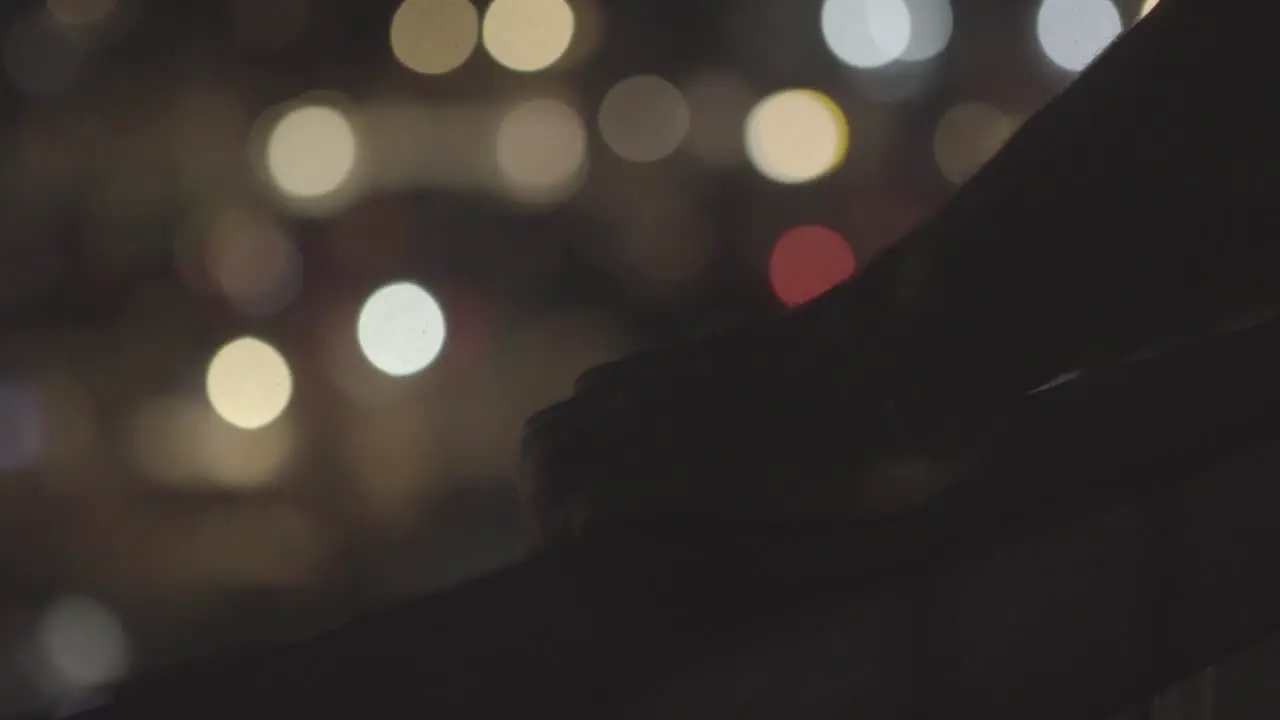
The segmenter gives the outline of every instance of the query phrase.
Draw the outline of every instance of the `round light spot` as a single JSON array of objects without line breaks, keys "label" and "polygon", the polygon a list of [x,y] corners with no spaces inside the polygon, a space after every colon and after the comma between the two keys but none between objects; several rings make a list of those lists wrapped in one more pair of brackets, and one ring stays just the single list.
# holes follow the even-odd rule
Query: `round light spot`
[{"label": "round light spot", "polygon": [[931,59],[938,55],[947,47],[953,31],[954,19],[951,0],[906,0],[911,20],[910,40],[899,58],[904,61],[916,62]]},{"label": "round light spot", "polygon": [[418,73],[434,75],[447,73],[462,65],[474,51],[479,38],[479,14],[469,0],[405,0],[393,16],[390,32],[391,47],[395,56],[404,66]]},{"label": "round light spot", "polygon": [[301,255],[283,229],[266,219],[245,212],[229,211],[219,217],[208,240],[207,255],[209,274],[217,283],[228,301],[239,311],[252,315],[268,315],[280,311],[297,295],[301,281]]},{"label": "round light spot", "polygon": [[839,233],[821,226],[810,225],[793,228],[783,235],[774,246],[769,262],[769,277],[775,293],[787,306],[800,305],[817,297],[852,275],[855,270],[855,258],[851,247]]},{"label": "round light spot", "polygon": [[1013,133],[1016,127],[1014,121],[997,108],[984,103],[971,102],[958,105],[948,110],[939,121],[934,138],[934,155],[941,173],[950,183],[961,184],[969,178],[998,152]]},{"label": "round light spot", "polygon": [[1044,54],[1051,62],[1065,70],[1077,72],[1089,65],[1123,30],[1120,12],[1111,0],[1042,0],[1037,16],[1037,36]]},{"label": "round light spot", "polygon": [[857,68],[874,68],[883,66],[900,58],[907,49],[912,36],[912,15],[905,0],[824,0],[821,11],[821,29],[824,40],[831,51],[840,61]]},{"label": "round light spot", "polygon": [[598,119],[601,134],[605,142],[622,158],[636,162],[651,162],[667,156],[679,146],[689,129],[689,109],[680,91],[666,80],[654,75],[637,75],[618,82],[606,94],[601,103]]},{"label": "round light spot", "polygon": [[357,321],[357,338],[359,346],[367,360],[381,372],[394,377],[403,377],[421,372],[437,358],[443,348],[446,336],[445,317],[439,304],[425,289],[411,282],[397,282],[378,289],[362,305]]},{"label": "round light spot", "polygon": [[501,179],[509,191],[521,199],[550,201],[564,198],[574,190],[585,169],[587,141],[584,123],[576,111],[561,101],[550,99],[537,99],[522,103],[509,111],[502,119],[497,129],[495,146],[496,160]]},{"label": "round light spot", "polygon": [[111,611],[97,601],[81,597],[67,597],[54,602],[42,616],[37,630],[39,646],[45,660],[61,681],[74,688],[88,688],[108,683],[118,679],[126,673],[130,660],[129,643],[122,624]]},{"label": "round light spot", "polygon": [[563,56],[570,46],[575,31],[575,18],[572,8],[563,0],[493,0],[484,16],[482,31],[483,44],[495,61],[510,69],[522,72],[532,72],[544,69],[552,65]]},{"label": "round light spot", "polygon": [[814,90],[794,89],[778,92],[763,99],[748,114],[745,125],[745,142],[749,160],[765,177],[781,183],[794,184],[812,181],[831,172],[843,162],[848,147],[848,125],[839,107],[827,96]]},{"label": "round light spot", "polygon": [[273,181],[285,195],[298,198],[317,198],[336,192],[354,173],[358,152],[356,134],[351,123],[343,113],[333,107],[310,105],[297,108],[284,115],[276,124],[268,136],[266,154],[267,167]]},{"label": "round light spot", "polygon": [[206,375],[206,393],[212,407],[221,418],[232,425],[247,430],[262,428],[270,424],[282,415],[291,400],[293,391],[293,378],[285,358],[272,345],[253,337],[243,337],[227,344],[216,353],[210,363]]}]

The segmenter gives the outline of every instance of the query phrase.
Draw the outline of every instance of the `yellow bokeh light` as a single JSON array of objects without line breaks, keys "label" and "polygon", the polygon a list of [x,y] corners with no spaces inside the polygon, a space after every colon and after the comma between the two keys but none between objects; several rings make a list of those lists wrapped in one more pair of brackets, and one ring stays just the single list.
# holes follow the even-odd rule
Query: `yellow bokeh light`
[{"label": "yellow bokeh light", "polygon": [[532,72],[542,70],[552,65],[566,53],[572,41],[575,29],[575,16],[571,7],[563,0],[493,0],[484,16],[482,31],[483,45],[495,61],[510,69],[522,72]]},{"label": "yellow bokeh light", "polygon": [[943,176],[952,183],[959,184],[967,180],[1000,150],[1016,129],[1016,123],[998,108],[984,103],[971,102],[958,105],[948,110],[940,120],[935,132],[934,145],[935,159]]},{"label": "yellow bokeh light", "polygon": [[747,155],[753,166],[766,177],[777,182],[791,184],[810,182],[832,172],[843,162],[848,149],[849,129],[844,115],[836,103],[823,93],[808,89],[791,89],[775,93],[759,101],[747,116],[745,124],[745,140]]},{"label": "yellow bokeh light", "polygon": [[401,377],[417,374],[434,362],[443,348],[446,336],[445,318],[440,305],[426,290],[411,282],[398,282],[384,286],[373,293],[362,306],[357,321],[357,338],[361,351],[373,366],[387,375]]},{"label": "yellow bokeh light", "polygon": [[286,360],[274,347],[257,338],[244,337],[229,343],[219,350],[210,362],[206,376],[206,391],[208,399],[215,412],[225,421],[239,428],[250,430],[266,427],[280,417],[288,406],[293,394],[293,378]]},{"label": "yellow bokeh light", "polygon": [[318,198],[335,192],[352,176],[357,162],[358,144],[354,128],[346,116],[334,107],[319,105],[307,105],[292,110],[279,119],[268,136],[266,151],[267,169],[273,181],[284,194],[297,198]]},{"label": "yellow bokeh light", "polygon": [[409,69],[422,74],[436,75],[450,72],[464,63],[474,51],[479,37],[479,14],[469,0],[405,0],[393,16],[390,32],[391,47],[396,58]]},{"label": "yellow bokeh light", "polygon": [[601,103],[598,116],[599,128],[604,141],[622,158],[635,162],[653,162],[674,152],[688,132],[690,120],[689,108],[680,90],[656,75],[637,75],[620,81],[607,92]]},{"label": "yellow bokeh light", "polygon": [[1143,18],[1153,10],[1158,4],[1160,0],[1144,0],[1139,11],[1139,19]]},{"label": "yellow bokeh light", "polygon": [[574,190],[585,169],[587,141],[584,123],[578,113],[565,103],[552,99],[537,99],[522,103],[508,112],[498,126],[495,144],[496,161],[501,178],[507,189],[521,199],[545,201],[562,199]]}]

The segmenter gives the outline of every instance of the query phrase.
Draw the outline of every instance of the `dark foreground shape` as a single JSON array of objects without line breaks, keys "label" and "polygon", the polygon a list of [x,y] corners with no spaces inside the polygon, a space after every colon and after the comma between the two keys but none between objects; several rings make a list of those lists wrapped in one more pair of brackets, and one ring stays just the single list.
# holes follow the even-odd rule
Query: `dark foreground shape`
[{"label": "dark foreground shape", "polygon": [[553,550],[480,580],[350,624],[309,643],[192,668],[121,690],[115,704],[86,717],[144,719],[561,717],[695,719],[860,717],[875,720],[971,717],[997,720],[1105,718],[1280,628],[1280,521],[1280,323],[1273,321],[1109,371],[1082,377],[1029,397],[1017,416],[989,430],[990,445],[967,477],[919,507],[870,527],[737,529],[671,521],[582,546]]}]

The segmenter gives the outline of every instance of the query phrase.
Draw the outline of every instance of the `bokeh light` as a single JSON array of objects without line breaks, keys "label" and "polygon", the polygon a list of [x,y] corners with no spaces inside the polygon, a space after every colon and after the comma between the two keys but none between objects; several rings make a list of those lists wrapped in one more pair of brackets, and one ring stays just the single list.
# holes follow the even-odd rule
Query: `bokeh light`
[{"label": "bokeh light", "polygon": [[842,112],[833,100],[818,91],[806,89],[791,89],[775,93],[759,101],[748,115],[745,124],[745,141],[748,158],[760,173],[774,181],[789,184],[810,182],[830,173],[842,163],[847,152],[849,137],[848,124]]},{"label": "bokeh light", "polygon": [[446,339],[445,317],[439,304],[425,289],[411,282],[397,282],[382,287],[372,293],[362,306],[357,319],[357,338],[361,351],[369,362],[381,372],[394,377],[402,377],[416,374],[428,367],[440,354]]},{"label": "bokeh light", "polygon": [[105,605],[86,597],[71,596],[58,599],[41,616],[37,632],[37,642],[43,659],[59,683],[72,689],[92,688],[117,680],[127,672],[130,664],[130,649],[127,635],[119,619]]},{"label": "bokeh light", "polygon": [[606,144],[622,158],[636,162],[649,162],[659,160],[676,150],[688,131],[690,121],[689,109],[681,92],[669,82],[655,75],[638,75],[624,79],[613,86],[602,99],[598,116],[600,132]]},{"label": "bokeh light", "polygon": [[951,38],[954,26],[954,15],[950,0],[906,0],[911,20],[911,29],[909,42],[899,58],[903,61],[916,62],[932,59],[945,50]]},{"label": "bokeh light", "polygon": [[464,63],[474,51],[479,39],[479,14],[469,0],[405,0],[394,14],[390,31],[391,46],[395,56],[405,67],[422,74],[436,75],[450,72]]},{"label": "bokeh light", "polygon": [[855,256],[849,244],[839,233],[819,225],[805,225],[788,230],[776,243],[769,259],[769,276],[772,287],[778,298],[788,306],[796,306],[812,300],[851,276],[856,268]]},{"label": "bokeh light", "polygon": [[482,33],[484,47],[495,61],[510,69],[522,72],[534,72],[550,67],[566,53],[573,39],[575,28],[575,16],[571,7],[563,0],[493,0],[484,14]]},{"label": "bokeh light", "polygon": [[1064,70],[1078,72],[1090,64],[1123,30],[1120,12],[1112,0],[1042,0],[1037,16],[1036,32],[1042,51],[1049,60]]},{"label": "bokeh light", "polygon": [[821,11],[821,31],[828,48],[840,61],[857,68],[878,68],[901,58],[911,42],[913,16],[905,0],[824,0]]},{"label": "bokeh light", "polygon": [[297,198],[317,198],[333,193],[352,177],[357,162],[358,148],[356,133],[349,119],[337,108],[320,105],[306,105],[292,110],[279,119],[268,135],[266,153],[267,168],[273,181],[284,195]]},{"label": "bokeh light", "polygon": [[288,406],[293,394],[293,377],[287,362],[278,350],[264,341],[254,337],[242,337],[223,346],[212,358],[206,374],[206,393],[211,406],[222,419],[234,426],[248,430],[265,427],[280,417]]},{"label": "bokeh light", "polygon": [[47,0],[46,6],[50,16],[60,23],[69,26],[75,27],[92,25],[103,21],[115,10],[118,0]]},{"label": "bokeh light", "polygon": [[38,459],[44,446],[45,424],[43,409],[36,389],[27,384],[14,382],[0,382],[0,473],[14,472],[26,468]]},{"label": "bokeh light", "polygon": [[521,103],[508,111],[499,123],[495,140],[495,156],[500,177],[507,190],[523,200],[550,201],[562,199],[572,193],[584,173],[586,165],[587,140],[585,126],[578,112],[561,101],[552,99],[536,99]]},{"label": "bokeh light", "polygon": [[997,153],[1016,130],[1016,122],[996,107],[985,103],[969,102],[950,108],[939,121],[934,135],[934,155],[941,174],[949,181],[956,184],[963,183]]},{"label": "bokeh light", "polygon": [[1142,4],[1139,11],[1139,19],[1146,17],[1158,4],[1160,0],[1143,0]]},{"label": "bokeh light", "polygon": [[239,311],[252,315],[269,315],[280,311],[296,296],[301,284],[301,255],[282,228],[265,218],[246,212],[231,210],[219,215],[208,240],[206,251],[210,277],[214,279],[228,301]]}]

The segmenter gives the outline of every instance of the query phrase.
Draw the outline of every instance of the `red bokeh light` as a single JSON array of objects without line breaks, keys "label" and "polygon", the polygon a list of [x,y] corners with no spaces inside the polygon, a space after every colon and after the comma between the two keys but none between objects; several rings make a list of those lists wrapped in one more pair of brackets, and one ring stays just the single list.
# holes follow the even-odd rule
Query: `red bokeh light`
[{"label": "red bokeh light", "polygon": [[852,275],[856,266],[854,253],[847,241],[838,233],[822,226],[811,225],[793,228],[782,235],[774,247],[769,264],[769,275],[774,292],[787,306],[796,306],[811,300]]}]

